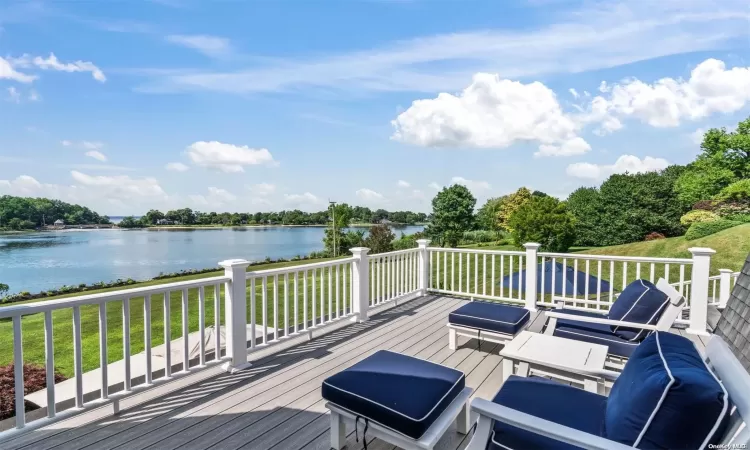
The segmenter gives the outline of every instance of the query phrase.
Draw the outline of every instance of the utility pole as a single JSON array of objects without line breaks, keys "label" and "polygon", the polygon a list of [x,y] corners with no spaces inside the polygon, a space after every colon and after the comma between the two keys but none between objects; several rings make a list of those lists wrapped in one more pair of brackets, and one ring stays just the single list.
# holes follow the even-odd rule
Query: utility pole
[{"label": "utility pole", "polygon": [[329,204],[331,208],[332,212],[332,226],[333,234],[332,232],[333,246],[333,256],[335,257],[337,256],[336,233],[335,210],[336,202],[332,201],[331,202],[329,198]]}]

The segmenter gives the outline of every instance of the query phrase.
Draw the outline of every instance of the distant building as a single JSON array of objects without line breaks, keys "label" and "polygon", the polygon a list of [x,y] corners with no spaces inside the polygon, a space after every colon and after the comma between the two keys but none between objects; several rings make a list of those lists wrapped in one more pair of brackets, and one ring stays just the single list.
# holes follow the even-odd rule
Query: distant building
[{"label": "distant building", "polygon": [[391,221],[385,218],[379,221],[380,224],[389,225],[393,224],[392,223]]},{"label": "distant building", "polygon": [[54,222],[54,226],[64,226],[65,224],[63,220],[59,219]]},{"label": "distant building", "polygon": [[157,221],[157,225],[172,225],[173,223],[173,221],[166,219],[160,219],[158,220]]}]

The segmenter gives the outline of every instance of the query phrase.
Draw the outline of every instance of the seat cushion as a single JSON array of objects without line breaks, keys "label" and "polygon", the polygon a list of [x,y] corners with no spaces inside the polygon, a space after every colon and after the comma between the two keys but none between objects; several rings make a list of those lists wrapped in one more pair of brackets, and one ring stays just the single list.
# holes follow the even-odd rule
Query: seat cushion
[{"label": "seat cushion", "polygon": [[730,409],[728,396],[725,389],[705,364],[695,347],[689,340],[679,335],[663,332],[655,332],[643,341],[635,351],[612,387],[607,405],[605,422],[606,436],[610,439],[641,448],[667,449],[705,448],[710,444],[716,444],[726,426]]},{"label": "seat cushion", "polygon": [[[512,375],[503,385],[493,401],[498,404],[594,435],[603,436],[604,418],[607,401],[606,397],[542,378],[533,377],[525,378]],[[489,447],[496,450],[519,449],[573,449],[577,447],[564,443],[499,422],[495,422]]]},{"label": "seat cushion", "polygon": [[413,439],[420,438],[453,400],[465,388],[465,378],[463,373],[457,370],[427,361],[392,352],[381,350],[356,364],[324,380],[322,386],[322,397],[354,414],[403,434]]},{"label": "seat cushion", "polygon": [[[630,283],[617,298],[611,307],[608,315],[608,319],[655,325],[668,305],[669,297],[652,283],[642,279]],[[641,341],[648,335],[648,331],[635,328],[612,326],[612,331],[618,335],[631,341]]]},{"label": "seat cushion", "polygon": [[[634,341],[630,341],[614,333],[611,329],[609,325],[581,322],[564,319],[558,319],[553,335],[564,338],[608,346],[608,353],[619,357],[629,358],[633,352],[638,346],[640,342]],[[582,311],[570,310],[561,310],[567,314],[585,315],[595,317],[603,317],[599,314],[591,313],[586,313]]]},{"label": "seat cushion", "polygon": [[478,301],[473,301],[466,304],[449,314],[448,322],[452,324],[476,329],[508,334],[514,335],[524,328],[530,317],[530,312],[524,308],[506,305],[498,303]]}]

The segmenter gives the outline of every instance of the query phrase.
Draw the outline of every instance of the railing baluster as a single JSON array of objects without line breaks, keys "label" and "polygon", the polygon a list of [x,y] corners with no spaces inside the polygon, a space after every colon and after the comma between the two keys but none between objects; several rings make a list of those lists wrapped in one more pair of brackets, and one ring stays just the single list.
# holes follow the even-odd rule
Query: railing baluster
[{"label": "railing baluster", "polygon": [[478,291],[478,265],[479,267],[478,260],[478,255],[476,252],[474,255],[474,293],[476,294],[480,293]]},{"label": "railing baluster", "polygon": [[[575,300],[577,299],[578,287],[578,258],[575,258],[573,262],[573,299]],[[577,306],[578,305],[574,300],[573,304]]]},{"label": "railing baluster", "polygon": [[[74,361],[75,383],[76,392],[75,397],[75,406],[78,408],[82,408],[84,404],[83,393],[83,383],[82,376],[83,372],[82,367],[82,344],[81,325],[80,306],[73,306],[73,332],[74,354]],[[20,339],[20,316],[19,319],[19,330],[18,334]],[[23,363],[23,358],[17,359]],[[21,390],[23,393],[23,384],[21,384]],[[25,408],[21,407],[21,411]]]},{"label": "railing baluster", "polygon": [[325,322],[325,297],[326,299],[325,292],[325,281],[324,276],[325,268],[321,266],[320,271],[320,287],[321,291],[320,300],[320,319],[319,323],[322,324]]},{"label": "railing baluster", "polygon": [[[500,276],[501,280],[500,287],[500,297],[504,299],[504,284],[502,281],[504,278],[504,261],[505,257],[501,253],[500,258]],[[510,286],[508,290],[511,290]]]},{"label": "railing baluster", "polygon": [[567,297],[567,267],[568,269],[567,262],[567,258],[563,258],[562,263],[562,295],[563,297]]},{"label": "railing baluster", "polygon": [[145,383],[148,385],[152,384],[152,353],[151,344],[152,340],[151,333],[151,294],[146,294],[144,298],[143,310],[144,318],[144,348],[146,355],[146,366]]},{"label": "railing baluster", "polygon": [[333,313],[333,277],[332,272],[334,267],[332,266],[328,268],[328,322],[333,321],[334,318]]},{"label": "railing baluster", "polygon": [[597,265],[597,290],[596,299],[599,307],[596,309],[602,309],[601,306],[601,298],[602,276],[602,260],[598,260]]},{"label": "railing baluster", "polygon": [[[221,338],[220,334],[221,320],[220,284],[216,284],[214,287],[214,320],[215,356],[215,360],[221,359]],[[251,313],[254,317],[254,303]],[[256,343],[253,334],[252,345]],[[254,299],[254,287],[251,291]],[[252,329],[254,334],[254,319]]]},{"label": "railing baluster", "polygon": [[188,316],[188,289],[182,289],[181,298],[182,337],[183,350],[183,371],[188,372],[189,370],[189,361],[190,357],[189,352],[189,339]]},{"label": "railing baluster", "polygon": [[317,284],[316,280],[317,274],[317,269],[312,269],[312,305],[311,316],[312,327],[316,327],[316,319],[317,289]]},{"label": "railing baluster", "polygon": [[305,269],[303,280],[303,330],[307,330],[308,328],[308,281],[307,283],[309,271]]},{"label": "railing baluster", "polygon": [[641,277],[641,264],[640,262],[636,262],[636,279],[640,279]]},{"label": "railing baluster", "polygon": [[653,263],[651,263],[650,268],[650,279],[649,281],[653,283],[654,282],[655,274],[655,264]]},{"label": "railing baluster", "polygon": [[[523,265],[524,259],[523,257],[519,255],[518,260],[518,272],[519,274],[523,273]],[[522,285],[520,285],[517,293],[518,295],[518,300],[523,300],[523,296],[522,289],[525,287]],[[520,279],[520,274],[519,277],[519,285],[521,280]]]},{"label": "railing baluster", "polygon": [[[430,256],[430,269],[429,284],[428,289],[434,289],[435,285],[439,285],[440,265],[440,256],[438,252],[437,256],[434,251],[428,251]],[[433,277],[432,273],[434,269],[435,273],[435,280],[433,283]]]},{"label": "railing baluster", "polygon": [[165,378],[170,378],[172,373],[171,360],[171,291],[166,291],[164,295],[164,302],[163,306],[164,312],[164,332],[165,354]]},{"label": "railing baluster", "polygon": [[288,293],[289,289],[289,273],[285,273],[284,284],[284,330],[283,332],[285,337],[288,337],[289,333],[289,297]]},{"label": "railing baluster", "polygon": [[545,287],[545,277],[546,273],[545,266],[545,259],[546,259],[543,255],[541,258],[541,289],[539,295],[539,299],[541,299],[541,303],[545,303],[545,296],[546,292]]},{"label": "railing baluster", "polygon": [[463,258],[460,252],[459,254],[459,270],[458,291],[463,293],[462,289],[463,269]]},{"label": "railing baluster", "polygon": [[370,279],[372,280],[370,283],[370,304],[375,305],[377,301],[376,296],[376,279],[375,275],[376,271],[376,263],[374,259],[370,259],[369,265],[370,271]]},{"label": "railing baluster", "polygon": [[100,395],[101,399],[108,399],[108,362],[107,339],[107,314],[106,310],[107,306],[106,302],[102,302],[98,305],[99,315],[99,336],[100,358],[101,393]]},{"label": "railing baluster", "polygon": [[587,259],[585,262],[585,278],[584,295],[586,300],[590,299],[589,298],[589,291],[590,269],[590,260]]},{"label": "railing baluster", "polygon": [[[351,287],[347,288],[347,274],[351,269],[351,263],[344,265],[343,269],[342,280],[344,289],[343,290],[342,300],[343,306],[342,304],[344,315],[346,315],[347,293],[351,294]],[[352,295],[349,295],[350,300]]]},{"label": "railing baluster", "polygon": [[613,302],[614,298],[615,280],[614,276],[615,272],[615,263],[614,261],[610,261],[610,276],[609,278],[610,280],[609,299],[610,307]]},{"label": "railing baluster", "polygon": [[51,418],[55,417],[56,411],[55,391],[54,350],[53,332],[52,311],[45,311],[44,316],[45,346],[46,368],[47,403],[48,412],[47,413],[47,417]]},{"label": "railing baluster", "polygon": [[483,262],[482,266],[483,270],[482,275],[482,282],[483,280],[482,287],[482,294],[486,296],[486,279],[487,265],[487,261],[486,254],[483,254]]},{"label": "railing baluster", "polygon": [[[340,301],[340,277],[341,265],[335,265],[335,282],[336,290],[335,294],[336,318],[337,319],[341,316]],[[374,282],[373,285],[374,288]]]},{"label": "railing baluster", "polygon": [[250,328],[251,336],[250,338],[251,342],[251,349],[254,349],[256,346],[256,342],[257,338],[256,333],[257,326],[256,309],[256,278],[253,276],[251,276],[250,281],[250,322],[251,330]]},{"label": "railing baluster", "polygon": [[375,259],[376,269],[376,285],[377,283],[376,289],[375,304],[381,304],[382,286],[382,278],[381,271],[382,261],[382,257]]},{"label": "railing baluster", "polygon": [[[22,315],[12,317],[14,340],[13,338],[14,352],[14,380],[15,408],[19,413],[16,414],[16,428],[22,428],[25,426],[24,375],[23,370],[24,362],[23,358],[22,323]],[[79,331],[78,336],[80,339],[80,319],[79,322]]]},{"label": "railing baluster", "polygon": [[296,334],[299,330],[298,325],[299,320],[298,301],[298,273],[300,272],[294,271],[294,294],[293,298],[294,304],[294,331]]},{"label": "railing baluster", "polygon": [[492,255],[491,256],[491,296],[494,297],[495,295],[495,282],[496,262],[495,264],[496,259],[496,255],[494,254]]},{"label": "railing baluster", "polygon": [[685,270],[685,265],[681,263],[679,271],[679,290],[680,294],[688,300],[684,290]]},{"label": "railing baluster", "polygon": [[[556,258],[552,256],[551,261],[551,293],[550,291],[552,306],[556,307],[554,298],[556,295]],[[564,282],[563,285],[563,291],[560,295],[564,297]]]},{"label": "railing baluster", "polygon": [[205,287],[201,285],[198,289],[199,315],[199,365],[204,366],[206,362],[205,359]]},{"label": "railing baluster", "polygon": [[262,290],[261,294],[262,302],[262,326],[263,332],[262,339],[262,343],[265,344],[267,343],[267,338],[268,334],[267,329],[268,320],[267,313],[267,306],[268,301],[267,296],[267,276],[263,275],[262,278]]},{"label": "railing baluster", "polygon": [[448,290],[447,279],[448,270],[447,269],[447,252],[443,252],[443,288],[444,290]]},{"label": "railing baluster", "polygon": [[669,282],[670,270],[670,264],[668,263],[666,263],[664,269],[665,269],[664,274],[665,281]]},{"label": "railing baluster", "polygon": [[274,340],[278,340],[278,330],[279,326],[278,319],[279,299],[278,294],[279,289],[278,278],[278,274],[274,274],[273,299],[273,324]]},{"label": "railing baluster", "polygon": [[451,252],[451,291],[455,292],[455,252]]},{"label": "railing baluster", "polygon": [[622,286],[622,290],[624,290],[628,283],[627,278],[627,272],[628,274],[627,265],[627,261],[623,261],[623,267]]},{"label": "railing baluster", "polygon": [[125,297],[122,301],[123,337],[124,374],[124,389],[126,392],[131,390],[131,372],[130,339],[130,297]]}]

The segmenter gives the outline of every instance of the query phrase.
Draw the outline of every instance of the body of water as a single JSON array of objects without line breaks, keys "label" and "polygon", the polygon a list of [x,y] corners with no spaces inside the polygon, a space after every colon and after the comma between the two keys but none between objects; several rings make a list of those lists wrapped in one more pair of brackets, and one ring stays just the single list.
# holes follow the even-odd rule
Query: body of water
[{"label": "body of water", "polygon": [[[247,227],[233,228],[158,231],[152,230],[76,230],[0,235],[0,282],[9,285],[11,293],[26,291],[33,293],[62,286],[130,278],[141,280],[151,278],[162,272],[174,272],[184,269],[199,269],[217,266],[218,261],[234,258],[243,258],[252,261],[292,257],[322,250],[325,227]],[[393,229],[397,236],[402,232],[409,234],[423,230],[422,225]]]}]

